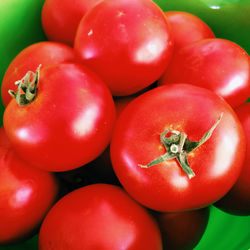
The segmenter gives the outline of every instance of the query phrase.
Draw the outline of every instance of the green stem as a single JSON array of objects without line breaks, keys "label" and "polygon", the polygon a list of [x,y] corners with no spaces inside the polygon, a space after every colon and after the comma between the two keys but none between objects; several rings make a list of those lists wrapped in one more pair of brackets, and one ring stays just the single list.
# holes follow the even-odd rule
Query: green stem
[{"label": "green stem", "polygon": [[[10,90],[8,91],[11,96],[15,99],[16,99],[17,103],[21,106],[29,104],[32,102],[33,102],[37,95],[38,84],[40,75],[40,70],[41,66],[40,64],[35,73],[31,71],[28,71],[25,75],[21,80],[15,82],[16,86],[17,84],[18,86],[16,94],[13,90]],[[32,75],[34,79],[30,80],[30,79]]]},{"label": "green stem", "polygon": [[[143,168],[148,168],[155,165],[163,162],[170,159],[176,159],[184,171],[187,175],[189,179],[193,178],[195,175],[188,162],[187,157],[190,152],[199,147],[207,141],[212,135],[215,129],[218,125],[222,119],[223,113],[221,113],[218,119],[213,125],[203,136],[200,141],[191,141],[187,138],[187,134],[183,132],[175,131],[177,130],[172,130],[172,126],[163,132],[160,136],[161,143],[163,144],[167,152],[163,155],[153,160],[146,165],[137,164]],[[170,132],[172,134],[168,137],[165,136]]]}]

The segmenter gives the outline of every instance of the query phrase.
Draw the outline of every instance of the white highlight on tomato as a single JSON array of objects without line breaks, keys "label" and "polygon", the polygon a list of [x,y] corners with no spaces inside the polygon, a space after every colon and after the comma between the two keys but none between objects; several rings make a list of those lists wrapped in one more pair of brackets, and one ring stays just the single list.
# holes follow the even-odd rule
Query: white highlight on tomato
[{"label": "white highlight on tomato", "polygon": [[150,63],[155,60],[157,60],[157,58],[161,56],[165,47],[164,43],[163,45],[163,40],[157,38],[153,40],[152,39],[148,42],[141,46],[139,50],[137,52],[135,57],[136,61],[144,63]]},{"label": "white highlight on tomato", "polygon": [[19,188],[15,194],[11,197],[10,202],[11,206],[14,207],[21,207],[25,205],[29,200],[32,193],[32,188],[28,185],[24,185],[23,187]]},{"label": "white highlight on tomato", "polygon": [[99,111],[97,106],[93,105],[87,109],[74,121],[73,125],[73,129],[74,133],[78,136],[84,136],[87,134],[92,132],[94,127],[96,123],[96,121],[99,115]]}]

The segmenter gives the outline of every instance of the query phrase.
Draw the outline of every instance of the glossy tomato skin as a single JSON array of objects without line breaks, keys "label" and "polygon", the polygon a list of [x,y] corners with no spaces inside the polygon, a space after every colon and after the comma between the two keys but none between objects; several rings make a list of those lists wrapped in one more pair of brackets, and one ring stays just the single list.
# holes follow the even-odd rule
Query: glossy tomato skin
[{"label": "glossy tomato skin", "polygon": [[55,63],[70,62],[74,62],[75,58],[74,50],[70,47],[61,43],[45,41],[41,42],[35,43],[27,47],[20,52],[13,60],[10,64],[5,73],[3,80],[1,90],[2,98],[5,108],[12,99],[7,90],[12,90],[17,91],[17,85],[15,85],[15,81],[21,80],[28,71],[32,71],[35,72],[37,68],[40,64],[44,67]]},{"label": "glossy tomato skin", "polygon": [[[232,109],[224,100],[208,90],[187,84],[171,84],[159,87],[147,92],[134,100],[126,107],[118,119],[111,143],[111,158],[115,172],[124,188],[135,200],[152,209],[160,211],[170,212],[181,211],[204,207],[214,202],[223,196],[234,184],[240,173],[245,153],[245,139],[242,127],[236,115]],[[189,139],[193,141],[200,140],[216,121],[222,112],[223,116],[219,124],[214,131],[210,139],[198,148],[188,154],[187,160],[196,175],[190,180],[175,159],[168,160],[148,168],[142,168],[138,164],[145,165],[167,152],[161,143],[160,134],[172,125],[172,129],[186,133]]]},{"label": "glossy tomato skin", "polygon": [[201,20],[201,19],[190,13],[182,11],[166,11],[165,14],[170,25],[171,29],[173,33],[174,43],[174,49],[177,50],[180,48],[192,43],[195,42],[205,39],[210,38],[214,38],[215,36],[213,32],[206,23]]},{"label": "glossy tomato skin", "polygon": [[[0,244],[7,244],[20,241],[32,236],[37,230],[46,214],[56,200],[58,191],[58,184],[56,178],[50,173],[34,168],[19,158],[7,142],[7,137],[1,142],[0,149],[0,193],[0,222],[1,220],[0,229]],[[4,138],[4,132],[2,127],[1,130],[1,139]]]},{"label": "glossy tomato skin", "polygon": [[69,45],[73,45],[76,32],[79,23],[81,19],[86,13],[90,9],[101,0],[75,0],[71,1],[67,0],[45,0],[42,10],[42,23],[43,29],[48,39],[52,41],[56,41],[68,44]]},{"label": "glossy tomato skin", "polygon": [[228,40],[215,38],[213,39],[206,39],[184,47],[175,54],[170,64],[160,81],[160,85],[170,83],[187,83],[210,89],[222,97],[233,107],[235,107],[243,103],[248,99],[250,91],[250,78],[249,76],[250,66],[247,53],[238,45]]},{"label": "glossy tomato skin", "polygon": [[173,46],[172,36],[169,27],[168,23],[161,9],[154,3],[148,0],[117,0],[111,1],[103,1],[91,9],[80,22],[77,32],[74,47],[80,60],[83,64],[88,66],[100,76],[109,87],[113,95],[117,96],[130,95],[148,86],[158,79],[168,64],[172,56]]},{"label": "glossy tomato skin", "polygon": [[42,225],[39,235],[39,250],[46,250],[59,249],[64,250],[68,249],[81,250],[81,249],[88,250],[96,249],[101,250],[108,250],[112,249],[121,250],[158,250],[162,249],[161,235],[157,224],[147,211],[128,196],[121,188],[107,184],[93,184],[74,191],[64,197],[55,204],[46,217]]},{"label": "glossy tomato skin", "polygon": [[231,190],[219,201],[214,205],[217,207],[228,213],[236,215],[250,215],[250,157],[250,103],[244,103],[235,109],[236,113],[238,116],[243,126],[244,131],[246,136],[247,143],[247,147],[245,160],[243,164],[243,168],[239,178]]},{"label": "glossy tomato skin", "polygon": [[158,213],[156,216],[162,233],[164,245],[164,250],[190,250],[194,249],[201,239],[206,229],[209,220],[210,208],[206,206],[206,208],[195,210],[182,212],[162,213]]},{"label": "glossy tomato skin", "polygon": [[111,135],[115,118],[115,109],[113,99],[107,87],[98,76],[84,66],[72,63],[66,64],[55,64],[42,69],[40,73],[37,96],[33,102],[20,107],[14,99],[10,102],[5,111],[4,116],[4,126],[7,134],[16,151],[21,157],[35,166],[44,169],[52,171],[65,171],[79,167],[87,163],[97,157],[105,148],[108,145]]}]

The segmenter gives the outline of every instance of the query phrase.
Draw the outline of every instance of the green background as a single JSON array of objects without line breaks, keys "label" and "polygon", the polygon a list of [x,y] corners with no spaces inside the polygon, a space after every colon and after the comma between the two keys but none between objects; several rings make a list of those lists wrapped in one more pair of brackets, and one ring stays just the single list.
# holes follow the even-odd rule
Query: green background
[{"label": "green background", "polygon": [[[154,0],[163,10],[177,10],[188,11],[195,14],[207,22],[215,33],[217,37],[226,38],[236,42],[250,53],[250,0],[178,0]],[[1,82],[5,71],[11,61],[22,49],[31,44],[38,41],[46,40],[45,36],[42,30],[40,21],[41,9],[44,0],[0,0],[0,82]],[[195,250],[246,250],[250,249],[250,216],[234,216],[227,214],[212,206],[208,226],[206,232]],[[0,250],[37,250],[37,235],[32,238],[20,244],[0,247]],[[2,117],[4,109],[0,100],[0,116]]]}]

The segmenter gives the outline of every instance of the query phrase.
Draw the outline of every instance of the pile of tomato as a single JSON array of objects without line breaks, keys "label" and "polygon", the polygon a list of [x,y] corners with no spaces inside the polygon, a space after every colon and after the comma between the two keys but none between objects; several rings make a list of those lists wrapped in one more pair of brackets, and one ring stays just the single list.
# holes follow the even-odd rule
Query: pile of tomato
[{"label": "pile of tomato", "polygon": [[0,131],[0,245],[6,245],[23,241],[39,233],[38,248],[42,250],[115,249],[145,250],[176,249],[192,249],[197,245],[206,229],[209,218],[209,208],[212,204],[227,213],[238,215],[250,215],[250,105],[247,101],[250,96],[250,61],[247,52],[236,43],[226,39],[216,38],[212,30],[204,21],[190,13],[178,11],[164,11],[151,0],[85,0],[79,1],[45,0],[41,17],[43,29],[49,40],[32,44],[17,54],[6,71],[2,82],[1,93],[4,106],[3,126]]}]

